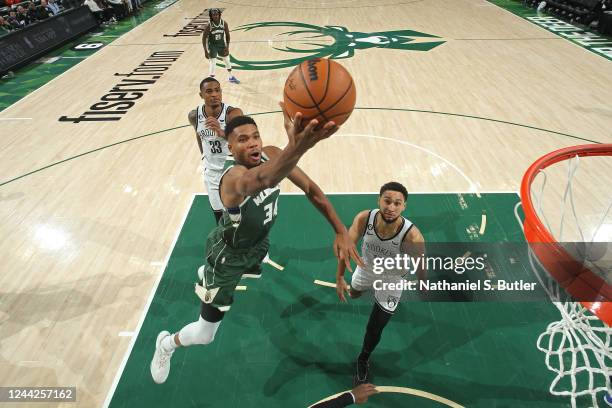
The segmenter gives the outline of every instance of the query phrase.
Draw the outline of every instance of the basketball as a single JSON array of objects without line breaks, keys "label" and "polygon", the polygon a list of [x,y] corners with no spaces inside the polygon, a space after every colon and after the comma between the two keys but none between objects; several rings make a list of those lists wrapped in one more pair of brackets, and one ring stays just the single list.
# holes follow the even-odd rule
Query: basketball
[{"label": "basketball", "polygon": [[352,78],[348,71],[340,64],[330,59],[314,58],[303,62],[296,66],[287,78],[284,89],[284,102],[287,111],[292,118],[297,112],[301,112],[305,120],[317,119],[321,125],[333,120],[338,125],[342,124],[350,117],[356,102],[356,89]]}]

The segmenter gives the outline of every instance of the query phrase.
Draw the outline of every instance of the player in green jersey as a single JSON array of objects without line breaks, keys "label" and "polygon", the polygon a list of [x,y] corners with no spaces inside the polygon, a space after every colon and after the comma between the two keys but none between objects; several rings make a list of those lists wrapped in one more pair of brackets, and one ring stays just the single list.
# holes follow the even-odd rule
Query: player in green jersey
[{"label": "player in green jersey", "polygon": [[238,84],[241,82],[232,74],[232,69],[229,57],[230,31],[227,23],[221,17],[221,10],[217,8],[210,8],[209,13],[210,22],[203,31],[202,40],[206,59],[209,59],[209,76],[214,77],[217,57],[222,57],[229,74],[228,81]]},{"label": "player in green jersey", "polygon": [[202,301],[199,320],[187,325],[173,335],[163,330],[157,337],[155,353],[150,367],[154,382],[164,383],[169,374],[171,357],[175,349],[181,346],[212,343],[223,316],[232,307],[234,290],[242,277],[261,277],[261,265],[269,246],[268,235],[276,218],[278,208],[279,184],[286,177],[303,191],[311,202],[329,222],[336,234],[333,247],[336,257],[350,269],[350,258],[363,266],[354,244],[330,202],[316,183],[309,178],[297,165],[301,157],[311,148],[337,131],[339,127],[331,121],[322,126],[314,119],[306,124],[299,112],[291,119],[283,108],[285,128],[289,141],[283,150],[273,146],[263,147],[258,128],[253,119],[247,116],[237,116],[226,124],[225,133],[232,156],[228,156],[219,187],[221,200],[224,207],[222,218],[206,239],[206,263],[199,271],[201,281],[196,285],[196,292]]}]

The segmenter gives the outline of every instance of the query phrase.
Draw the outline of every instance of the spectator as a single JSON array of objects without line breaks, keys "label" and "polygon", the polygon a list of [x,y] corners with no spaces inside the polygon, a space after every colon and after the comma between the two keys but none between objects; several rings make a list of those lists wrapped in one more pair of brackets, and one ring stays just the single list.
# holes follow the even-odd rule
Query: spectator
[{"label": "spectator", "polygon": [[42,7],[40,6],[36,6],[34,2],[30,2],[27,10],[31,21],[39,21],[48,18],[48,14],[46,10]]},{"label": "spectator", "polygon": [[115,12],[113,8],[104,0],[94,0],[100,9],[103,11],[104,15],[104,20],[109,21],[112,23],[116,23],[117,21],[115,17]]},{"label": "spectator", "polygon": [[9,6],[10,7],[17,4],[21,2],[23,0],[7,0],[5,1],[6,5],[7,6]]},{"label": "spectator", "polygon": [[112,7],[117,18],[122,19],[129,14],[129,10],[127,4],[127,0],[107,0],[108,2]]},{"label": "spectator", "polygon": [[89,7],[91,11],[94,15],[97,20],[99,24],[105,24],[108,19],[108,12],[101,8],[99,3],[94,0],[84,0],[83,6],[84,5],[88,7]]},{"label": "spectator", "polygon": [[40,9],[41,7],[41,13],[44,12],[47,17],[49,17],[53,16],[52,12],[50,10],[49,12],[48,4],[47,0],[41,0]]},{"label": "spectator", "polygon": [[13,30],[15,30],[19,29],[23,27],[20,23],[17,17],[16,11],[12,10],[11,10],[7,19],[8,23],[9,23]]},{"label": "spectator", "polygon": [[84,0],[84,1],[83,5],[87,6],[94,15],[99,24],[103,22],[103,13],[102,9],[100,9],[94,0]]},{"label": "spectator", "polygon": [[4,17],[0,15],[0,35],[3,35],[9,32],[13,31],[13,27],[9,23]]},{"label": "spectator", "polygon": [[24,27],[30,24],[32,21],[30,17],[24,7],[20,5],[17,8],[16,18],[21,26]]},{"label": "spectator", "polygon": [[48,0],[47,10],[53,15],[56,15],[60,13],[61,11],[60,6],[54,1],[56,0]]}]

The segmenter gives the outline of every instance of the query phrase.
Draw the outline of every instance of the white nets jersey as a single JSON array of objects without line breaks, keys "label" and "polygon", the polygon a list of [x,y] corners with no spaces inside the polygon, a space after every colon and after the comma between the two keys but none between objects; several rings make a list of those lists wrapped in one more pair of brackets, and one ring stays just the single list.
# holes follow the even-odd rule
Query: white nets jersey
[{"label": "white nets jersey", "polygon": [[[203,105],[197,107],[197,126],[196,131],[201,140],[203,153],[202,159],[203,159],[205,177],[212,177],[217,179],[212,181],[218,183],[222,173],[226,158],[229,154],[227,142],[224,138],[218,136],[213,130],[206,127],[205,123],[207,116]],[[225,130],[227,112],[233,108],[227,104],[222,104],[221,112],[217,118],[220,124],[221,129]]]},{"label": "white nets jersey", "polygon": [[372,209],[369,214],[367,223],[362,240],[362,258],[365,265],[365,269],[369,272],[373,272],[374,262],[374,258],[394,258],[397,254],[402,254],[401,245],[406,235],[414,224],[402,216],[402,226],[396,235],[387,239],[382,239],[377,233],[375,227],[375,219],[380,209]]}]

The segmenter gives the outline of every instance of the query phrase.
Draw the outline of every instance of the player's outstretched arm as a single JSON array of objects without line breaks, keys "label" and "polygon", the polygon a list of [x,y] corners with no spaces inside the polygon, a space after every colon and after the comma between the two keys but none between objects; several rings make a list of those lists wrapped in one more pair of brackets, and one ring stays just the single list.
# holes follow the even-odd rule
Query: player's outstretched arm
[{"label": "player's outstretched arm", "polygon": [[345,407],[354,403],[357,404],[361,404],[366,403],[369,397],[379,392],[375,385],[367,383],[368,384],[361,384],[355,387],[349,392],[344,393],[337,397],[311,406],[310,408],[340,408]]},{"label": "player's outstretched arm", "polygon": [[[333,206],[327,197],[318,185],[302,170],[296,166],[287,177],[291,181],[304,192],[310,201],[327,220],[334,230],[336,234],[333,247],[334,253],[338,260],[343,263],[351,270],[350,259],[353,259],[359,266],[363,263],[355,247],[355,243],[350,238],[347,229],[338,216]],[[275,155],[280,154],[280,149],[270,146],[268,154]]]},{"label": "player's outstretched arm", "polygon": [[[318,121],[314,119],[305,124],[302,118],[302,114],[298,112],[292,121],[282,105],[284,116],[284,124],[288,138],[288,144],[274,156],[275,148],[267,146],[262,150],[267,154],[272,153],[273,157],[261,165],[248,169],[241,166],[228,172],[224,179],[223,184],[227,185],[227,190],[231,191],[234,196],[250,196],[255,195],[264,190],[275,186],[293,170],[302,156],[318,142],[329,137],[338,130],[338,126],[332,121],[317,129]],[[244,135],[234,135],[237,144]]]},{"label": "player's outstretched arm", "polygon": [[[360,237],[364,234],[367,222],[369,211],[365,210],[356,215],[351,226],[348,231],[348,236],[354,247],[359,241]],[[339,299],[344,302],[346,301],[345,294],[348,290],[348,286],[344,278],[346,263],[339,260],[336,275],[336,289]],[[358,265],[363,266],[363,261],[361,261]]]}]

